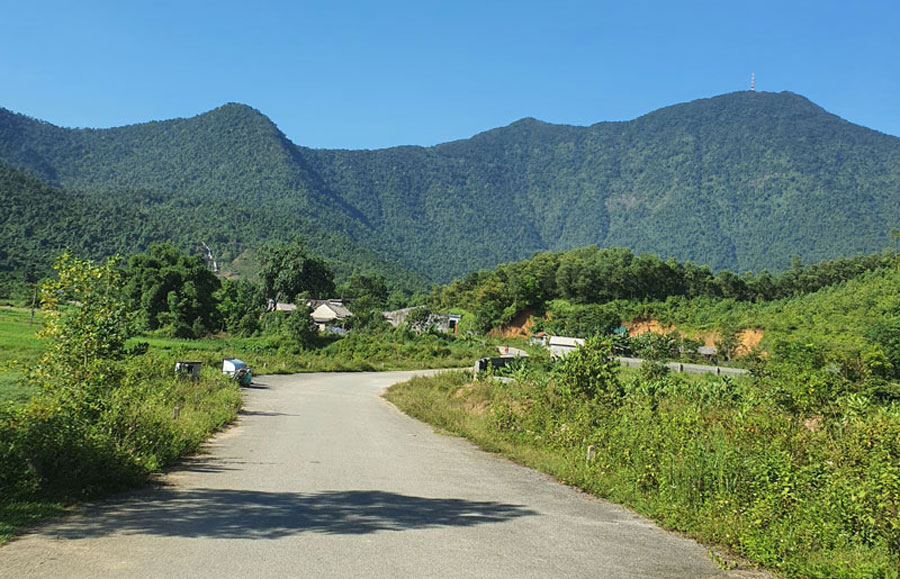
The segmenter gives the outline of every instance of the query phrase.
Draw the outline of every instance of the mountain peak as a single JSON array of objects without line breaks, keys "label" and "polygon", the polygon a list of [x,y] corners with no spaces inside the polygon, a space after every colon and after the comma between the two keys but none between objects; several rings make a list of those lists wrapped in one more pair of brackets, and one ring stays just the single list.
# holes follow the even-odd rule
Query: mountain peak
[{"label": "mountain peak", "polygon": [[198,115],[193,118],[199,118],[208,116],[217,119],[230,118],[257,119],[264,119],[267,123],[272,123],[271,119],[259,110],[251,106],[241,103],[233,102],[229,102],[214,109]]}]

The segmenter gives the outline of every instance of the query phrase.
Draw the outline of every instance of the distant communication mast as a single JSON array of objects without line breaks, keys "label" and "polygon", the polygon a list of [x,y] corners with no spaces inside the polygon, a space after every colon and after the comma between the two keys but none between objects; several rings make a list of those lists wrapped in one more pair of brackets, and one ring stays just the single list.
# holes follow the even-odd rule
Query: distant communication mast
[{"label": "distant communication mast", "polygon": [[750,90],[751,92],[755,92],[755,73],[751,72],[751,77]]}]

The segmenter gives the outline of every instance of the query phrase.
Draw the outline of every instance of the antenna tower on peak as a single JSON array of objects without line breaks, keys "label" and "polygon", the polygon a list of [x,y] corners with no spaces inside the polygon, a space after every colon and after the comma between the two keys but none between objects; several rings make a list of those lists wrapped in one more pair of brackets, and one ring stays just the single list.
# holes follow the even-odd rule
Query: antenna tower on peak
[{"label": "antenna tower on peak", "polygon": [[751,72],[751,77],[750,90],[751,92],[755,92],[755,73]]}]

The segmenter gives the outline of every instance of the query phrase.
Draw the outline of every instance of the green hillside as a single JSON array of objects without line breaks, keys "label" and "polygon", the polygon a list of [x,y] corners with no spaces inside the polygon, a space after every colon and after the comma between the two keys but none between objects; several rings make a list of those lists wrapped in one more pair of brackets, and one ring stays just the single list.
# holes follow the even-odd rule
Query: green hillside
[{"label": "green hillside", "polygon": [[0,204],[5,208],[0,214],[0,296],[9,297],[21,291],[26,277],[35,278],[47,275],[53,262],[67,247],[80,256],[99,259],[116,254],[127,256],[145,250],[153,243],[172,242],[186,251],[195,252],[202,241],[211,246],[227,271],[256,269],[241,264],[254,258],[254,251],[268,235],[288,240],[296,233],[302,233],[312,251],[326,255],[339,279],[347,279],[355,271],[383,274],[393,288],[415,290],[425,286],[424,280],[407,272],[354,242],[340,230],[317,229],[288,215],[273,215],[258,206],[235,204],[214,197],[208,204],[201,198],[190,199],[176,193],[151,190],[112,190],[106,193],[78,192],[49,185],[34,176],[0,165]]},{"label": "green hillside", "polygon": [[[471,243],[474,253],[459,256],[475,266],[522,258],[539,249],[561,250],[584,245],[620,246],[734,270],[785,269],[794,254],[808,262],[882,249],[900,213],[900,140],[843,121],[797,95],[745,92],[674,106],[625,123],[602,123],[585,128],[552,125],[529,119],[464,140],[427,149],[407,148],[360,152],[305,151],[331,188],[386,230],[405,232],[410,213],[401,211],[404,202],[425,218],[417,227],[431,233],[430,239],[399,237],[386,240],[394,252],[431,255],[435,245],[454,249]],[[463,266],[450,270],[456,276],[475,268]],[[430,273],[444,278],[444,272],[432,266]]]},{"label": "green hillside", "polygon": [[845,122],[796,94],[739,92],[664,108],[628,122],[601,123],[588,127],[560,126],[527,119],[462,140],[433,147],[401,147],[372,151],[316,150],[295,146],[261,112],[233,103],[196,117],[100,130],[64,129],[0,109],[0,161],[87,198],[116,198],[122,205],[155,210],[178,238],[207,241],[226,263],[267,239],[302,233],[328,258],[360,253],[354,262],[389,261],[433,281],[445,281],[477,269],[524,258],[539,250],[562,250],[585,245],[619,246],[736,271],[787,268],[793,255],[807,262],[880,250],[889,244],[888,232],[900,221],[900,139]]}]

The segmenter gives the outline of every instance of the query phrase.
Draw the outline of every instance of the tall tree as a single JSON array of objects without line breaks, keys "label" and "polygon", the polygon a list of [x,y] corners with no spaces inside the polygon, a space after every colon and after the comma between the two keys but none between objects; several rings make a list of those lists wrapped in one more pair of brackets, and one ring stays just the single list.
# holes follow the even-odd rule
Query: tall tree
[{"label": "tall tree", "polygon": [[265,296],[270,299],[292,301],[304,294],[313,297],[326,297],[334,292],[335,288],[333,274],[324,259],[308,255],[302,240],[298,235],[290,243],[276,242],[264,245],[258,252],[258,259],[260,264],[259,275]]},{"label": "tall tree", "polygon": [[216,292],[220,289],[220,282],[199,257],[182,254],[172,244],[155,244],[150,246],[148,253],[135,255],[130,258],[127,274],[126,292],[132,304],[139,312],[149,330],[166,328],[176,337],[198,337],[219,328],[219,316]]}]

